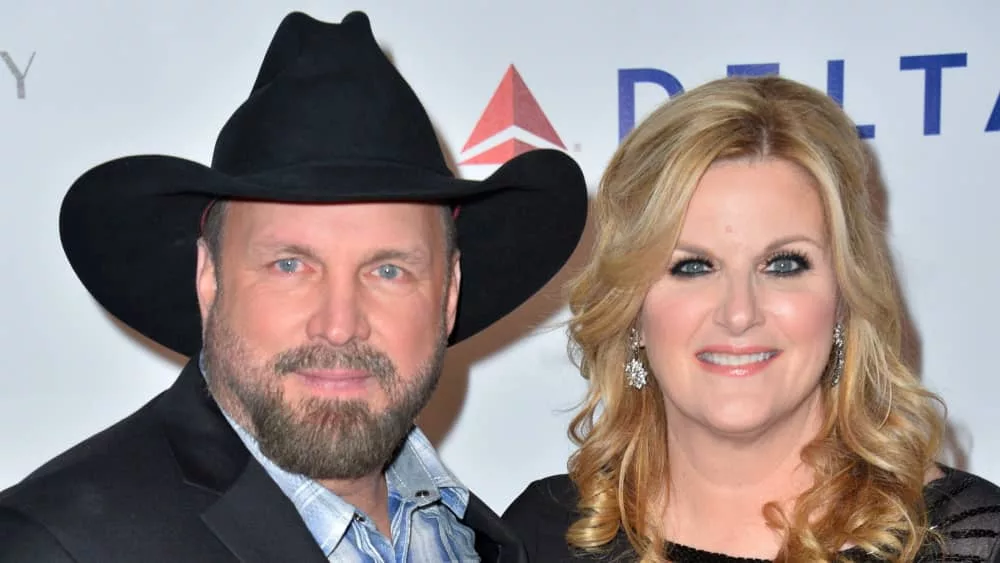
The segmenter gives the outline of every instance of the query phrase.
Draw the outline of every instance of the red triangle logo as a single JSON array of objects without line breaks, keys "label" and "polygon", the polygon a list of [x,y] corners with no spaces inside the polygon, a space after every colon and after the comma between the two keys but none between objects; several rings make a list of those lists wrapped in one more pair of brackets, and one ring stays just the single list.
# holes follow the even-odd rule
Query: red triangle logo
[{"label": "red triangle logo", "polygon": [[[517,126],[565,150],[564,144],[516,69],[512,63],[508,68],[487,106],[462,149],[464,152],[513,126]],[[502,147],[511,147],[515,152],[512,156],[535,147],[523,142],[512,143],[512,139],[486,152],[497,155],[504,154],[508,149],[496,151]],[[486,159],[485,152],[460,164],[491,164],[504,162]]]},{"label": "red triangle logo", "polygon": [[511,138],[498,145],[487,150],[462,162],[463,165],[496,164],[502,163],[514,157],[530,150],[536,149],[537,147],[516,139]]}]

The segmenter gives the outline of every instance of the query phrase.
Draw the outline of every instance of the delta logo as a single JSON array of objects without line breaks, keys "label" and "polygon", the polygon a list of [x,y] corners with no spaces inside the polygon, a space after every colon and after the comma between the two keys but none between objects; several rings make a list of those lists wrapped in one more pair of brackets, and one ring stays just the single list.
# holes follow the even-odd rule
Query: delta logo
[{"label": "delta logo", "polygon": [[567,150],[563,142],[515,67],[511,63],[461,151],[460,165],[497,165],[525,152],[539,148],[558,148]]}]

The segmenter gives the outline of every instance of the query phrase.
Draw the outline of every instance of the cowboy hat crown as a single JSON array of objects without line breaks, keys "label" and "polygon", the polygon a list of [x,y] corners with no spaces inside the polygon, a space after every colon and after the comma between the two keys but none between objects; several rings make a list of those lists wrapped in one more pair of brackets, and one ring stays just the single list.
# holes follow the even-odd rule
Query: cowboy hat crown
[{"label": "cowboy hat crown", "polygon": [[[347,15],[341,24],[322,23],[298,11],[285,17],[265,55],[249,97],[224,125],[217,139],[211,167],[230,175],[241,177],[267,176],[270,182],[289,172],[288,186],[294,188],[297,181],[310,187],[312,179],[299,177],[293,170],[336,167],[381,169],[394,168],[401,173],[415,172],[451,176],[431,123],[416,95],[376,43],[367,16],[359,11]],[[436,189],[428,192],[431,197],[438,197]]]}]

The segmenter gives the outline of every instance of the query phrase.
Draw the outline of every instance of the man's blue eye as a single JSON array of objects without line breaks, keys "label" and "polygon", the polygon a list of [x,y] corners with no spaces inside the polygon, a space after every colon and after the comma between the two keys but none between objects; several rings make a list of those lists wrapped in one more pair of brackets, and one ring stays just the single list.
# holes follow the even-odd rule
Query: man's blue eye
[{"label": "man's blue eye", "polygon": [[279,270],[284,273],[295,273],[298,269],[301,264],[300,260],[295,258],[289,258],[287,259],[282,259],[276,262],[276,265]]},{"label": "man's blue eye", "polygon": [[393,280],[397,278],[402,274],[402,270],[397,266],[390,264],[386,264],[378,267],[376,271],[378,276],[384,279]]}]

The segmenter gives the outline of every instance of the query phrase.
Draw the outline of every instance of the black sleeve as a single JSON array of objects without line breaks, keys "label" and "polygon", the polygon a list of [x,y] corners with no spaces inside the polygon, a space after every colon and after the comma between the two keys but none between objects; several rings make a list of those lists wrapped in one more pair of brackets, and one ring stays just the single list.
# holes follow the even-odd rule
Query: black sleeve
[{"label": "black sleeve", "polygon": [[527,487],[510,505],[501,517],[505,523],[509,525],[515,534],[520,538],[524,545],[530,562],[538,561],[538,539],[537,528],[538,524],[535,520],[538,493],[537,492],[538,483],[534,482]]},{"label": "black sleeve", "polygon": [[929,486],[928,497],[931,526],[943,541],[943,546],[934,548],[931,556],[920,559],[924,561],[988,562],[1000,563],[1000,488],[980,477],[952,469],[946,478]]},{"label": "black sleeve", "polygon": [[556,476],[533,482],[513,501],[501,517],[523,541],[528,555],[528,561],[532,563],[556,563],[582,560],[571,554],[565,535],[574,519],[576,499],[575,489],[567,476]]},{"label": "black sleeve", "polygon": [[9,508],[0,507],[0,563],[75,563],[75,559],[70,556],[52,534],[40,524]]}]

